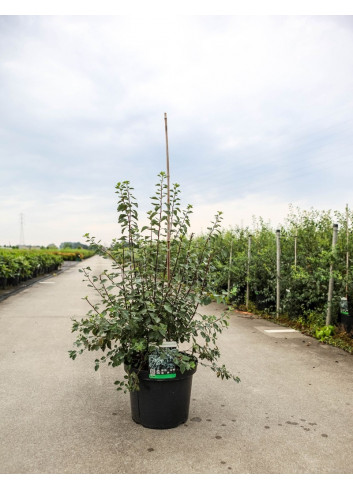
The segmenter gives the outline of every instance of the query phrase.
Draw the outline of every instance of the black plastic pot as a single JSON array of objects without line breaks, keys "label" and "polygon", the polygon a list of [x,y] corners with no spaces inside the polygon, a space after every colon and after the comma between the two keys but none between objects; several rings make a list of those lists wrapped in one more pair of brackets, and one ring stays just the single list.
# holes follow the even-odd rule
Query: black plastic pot
[{"label": "black plastic pot", "polygon": [[149,378],[149,372],[145,370],[139,372],[139,391],[130,392],[131,409],[132,419],[137,423],[147,428],[156,429],[167,429],[174,428],[187,421],[188,417],[192,384],[192,377],[197,368],[182,373],[178,369],[175,378],[155,379]]},{"label": "black plastic pot", "polygon": [[15,276],[13,276],[8,279],[8,284],[11,286],[15,286],[19,285],[20,281],[20,277],[17,275]]}]

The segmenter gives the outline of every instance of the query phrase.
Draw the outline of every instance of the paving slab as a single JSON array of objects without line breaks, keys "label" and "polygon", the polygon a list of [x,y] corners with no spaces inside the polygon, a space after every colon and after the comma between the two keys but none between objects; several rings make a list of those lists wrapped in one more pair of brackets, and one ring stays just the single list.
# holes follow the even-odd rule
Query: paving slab
[{"label": "paving slab", "polygon": [[[36,284],[0,302],[0,473],[5,474],[326,474],[353,474],[353,356],[344,351],[264,320],[231,313],[229,327],[222,336],[219,344],[224,362],[232,372],[241,378],[241,384],[219,380],[211,370],[200,367],[194,376],[189,419],[185,424],[170,430],[150,430],[134,423],[131,418],[129,396],[115,390],[114,381],[122,377],[122,368],[113,368],[103,365],[98,372],[94,371],[95,353],[85,353],[74,361],[67,356],[75,337],[71,334],[72,317],[82,317],[90,307],[81,298],[90,292],[78,271],[83,263],[79,263],[63,273]],[[108,266],[101,257],[92,257],[85,262],[97,273]],[[222,312],[222,305],[212,304],[200,310],[209,313]]]}]

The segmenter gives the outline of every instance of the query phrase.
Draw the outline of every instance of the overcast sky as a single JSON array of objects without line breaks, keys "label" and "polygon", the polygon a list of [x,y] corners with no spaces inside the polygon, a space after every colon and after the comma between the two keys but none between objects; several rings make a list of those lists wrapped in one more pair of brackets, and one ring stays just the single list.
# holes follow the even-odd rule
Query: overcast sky
[{"label": "overcast sky", "polygon": [[83,234],[89,232],[108,244],[118,233],[115,186],[118,181],[131,180],[142,211],[146,210],[158,173],[165,168],[164,111],[168,114],[171,179],[181,185],[183,204],[194,204],[193,231],[205,230],[216,210],[224,211],[224,227],[251,224],[252,216],[261,216],[276,226],[287,216],[289,203],[305,208],[343,210],[347,202],[352,208],[353,164],[353,16],[172,16],[167,17],[107,16],[2,16],[0,23],[0,244],[18,244],[20,237],[20,213],[24,216],[25,244],[44,245],[66,241],[84,241]]}]

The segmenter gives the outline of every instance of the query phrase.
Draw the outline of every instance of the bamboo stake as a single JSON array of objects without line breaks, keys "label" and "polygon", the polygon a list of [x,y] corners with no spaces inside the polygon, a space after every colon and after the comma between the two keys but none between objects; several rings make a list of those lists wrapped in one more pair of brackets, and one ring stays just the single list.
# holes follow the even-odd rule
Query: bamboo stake
[{"label": "bamboo stake", "polygon": [[167,113],[164,113],[165,125],[166,150],[166,157],[167,179],[167,208],[168,212],[167,217],[167,277],[168,285],[170,282],[171,275],[170,268],[170,231],[171,227],[170,218],[171,220],[170,211],[170,178],[169,157],[168,138],[167,117]]}]

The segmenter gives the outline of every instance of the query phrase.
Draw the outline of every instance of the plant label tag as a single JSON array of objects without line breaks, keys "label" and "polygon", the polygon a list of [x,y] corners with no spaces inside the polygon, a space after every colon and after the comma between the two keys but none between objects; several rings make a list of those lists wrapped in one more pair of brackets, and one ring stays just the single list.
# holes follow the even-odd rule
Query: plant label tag
[{"label": "plant label tag", "polygon": [[175,365],[173,359],[173,354],[176,350],[177,344],[174,342],[165,342],[159,347],[154,350],[149,356],[149,378],[153,379],[157,379],[176,378],[176,370]]}]

